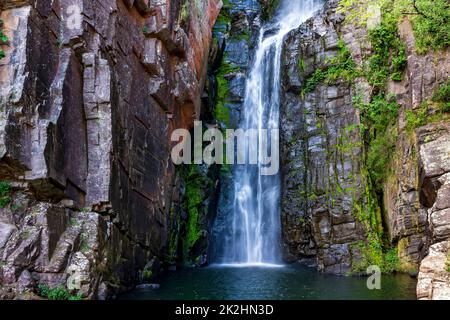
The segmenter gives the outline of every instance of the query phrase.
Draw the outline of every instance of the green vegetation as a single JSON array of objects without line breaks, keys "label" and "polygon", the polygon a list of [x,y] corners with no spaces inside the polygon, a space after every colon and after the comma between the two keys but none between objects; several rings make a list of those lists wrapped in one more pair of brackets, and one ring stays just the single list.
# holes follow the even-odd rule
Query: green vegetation
[{"label": "green vegetation", "polygon": [[[4,24],[3,20],[0,20],[0,46],[3,45],[8,45],[9,41],[8,37],[3,33],[3,28]],[[1,48],[0,50],[0,60],[6,57],[5,53]]]},{"label": "green vegetation", "polygon": [[446,267],[446,271],[449,272],[450,272],[450,251],[447,255]]},{"label": "green vegetation", "polygon": [[240,67],[235,67],[225,61],[226,57],[224,55],[222,63],[218,70],[216,74],[217,92],[217,100],[215,108],[215,117],[220,123],[226,127],[230,126],[229,125],[230,119],[230,111],[226,106],[226,102],[228,98],[229,90],[229,83],[227,77],[230,73],[238,71]]},{"label": "green vegetation", "polygon": [[207,184],[204,174],[200,171],[200,167],[196,165],[191,165],[182,167],[182,177],[186,184],[185,188],[184,208],[187,208],[188,216],[185,226],[185,237],[183,240],[183,255],[184,259],[190,258],[190,250],[196,243],[200,237],[200,230],[199,226],[200,220],[200,216],[203,211],[204,192],[203,191]]},{"label": "green vegetation", "polygon": [[38,294],[42,297],[46,299],[53,300],[82,300],[82,296],[81,294],[73,295],[68,292],[63,285],[58,286],[54,288],[50,288],[46,285],[42,284],[38,284]]},{"label": "green vegetation", "polygon": [[29,239],[30,235],[30,231],[29,230],[25,230],[20,233],[20,237],[22,240],[26,240]]},{"label": "green vegetation", "polygon": [[88,235],[84,233],[82,233],[80,237],[80,246],[79,250],[84,253],[86,253],[90,251],[91,250],[88,243]]},{"label": "green vegetation", "polygon": [[11,201],[11,186],[9,182],[5,181],[0,181],[0,208],[3,208],[7,206]]},{"label": "green vegetation", "polygon": [[382,93],[372,98],[371,103],[363,103],[361,96],[354,96],[354,105],[361,111],[360,115],[362,123],[360,127],[362,136],[365,140],[366,150],[366,168],[372,184],[376,192],[380,192],[388,173],[386,169],[390,162],[395,149],[397,134],[396,122],[398,117],[398,111],[400,107],[393,97],[385,97]]},{"label": "green vegetation", "polygon": [[407,109],[405,112],[407,126],[406,127],[408,132],[412,132],[415,129],[426,124],[428,121],[428,105],[425,101],[420,107],[417,112],[412,111],[411,109]]},{"label": "green vegetation", "polygon": [[79,222],[76,218],[72,217],[69,220],[69,225],[73,227],[79,226],[80,223]]},{"label": "green vegetation", "polygon": [[369,18],[373,18],[373,14],[367,9],[370,7],[378,6],[384,14],[383,20],[390,20],[394,25],[406,16],[411,21],[416,41],[416,49],[418,53],[423,54],[431,49],[436,50],[441,50],[447,48],[450,43],[449,25],[450,15],[450,5],[448,0],[367,0],[363,2],[356,0],[341,0],[339,10],[346,13],[346,22],[353,23],[359,25],[366,25]]},{"label": "green vegetation", "polygon": [[[346,47],[344,42],[341,39],[338,43],[338,48],[339,48],[337,56],[327,60],[324,67],[316,69],[306,80],[305,84],[302,90],[302,96],[306,93],[314,91],[315,89],[320,83],[331,84],[335,83],[340,78],[350,82],[357,77],[359,73],[351,56],[349,49]],[[298,68],[302,73],[305,68],[305,62],[301,59],[298,63]]]},{"label": "green vegetation", "polygon": [[151,268],[144,268],[143,272],[142,273],[142,279],[144,282],[148,282],[152,280],[153,278],[153,270],[152,272]]},{"label": "green vegetation", "polygon": [[417,128],[433,122],[448,118],[450,115],[450,80],[438,87],[435,92],[430,101],[424,101],[416,111],[409,109],[405,111],[406,115],[406,119],[407,127],[408,132],[413,132]]},{"label": "green vegetation", "polygon": [[353,272],[361,273],[365,273],[368,267],[372,265],[375,265],[379,267],[383,273],[390,273],[398,271],[401,269],[400,262],[398,255],[397,249],[390,249],[385,252],[384,251],[380,241],[370,235],[369,235],[367,243],[363,241],[358,242],[357,244],[353,246],[353,250],[357,249],[360,252],[361,258],[359,261],[353,264],[352,269]]},{"label": "green vegetation", "polygon": [[184,0],[184,1],[181,8],[180,13],[181,21],[184,23],[186,23],[189,18],[190,12],[190,0]]},{"label": "green vegetation", "polygon": [[280,0],[259,0],[260,4],[262,8],[262,19],[266,21],[271,19],[274,15],[281,2]]},{"label": "green vegetation", "polygon": [[[364,272],[369,265],[379,265],[384,273],[401,269],[397,249],[391,249],[389,241],[384,236],[382,218],[383,189],[388,177],[390,164],[395,153],[398,130],[397,124],[400,106],[394,97],[387,94],[388,81],[401,81],[407,64],[406,46],[400,39],[398,24],[404,16],[408,16],[413,25],[417,52],[424,53],[431,49],[438,50],[448,48],[448,17],[450,12],[447,0],[432,1],[428,0],[400,0],[396,1],[382,0],[368,0],[363,2],[352,0],[340,0],[340,10],[345,12],[347,22],[357,25],[365,24],[371,16],[369,6],[376,4],[381,8],[381,22],[369,30],[367,38],[371,44],[372,52],[370,56],[365,58],[361,66],[356,66],[346,46],[340,41],[337,56],[326,61],[322,67],[318,68],[307,78],[300,95],[314,91],[319,84],[333,85],[340,79],[352,83],[359,77],[364,77],[372,87],[370,100],[366,101],[367,95],[358,93],[358,88],[354,88],[357,93],[354,99],[354,106],[360,110],[360,125],[358,125],[363,142],[364,162],[361,173],[365,187],[363,194],[354,195],[355,214],[366,230],[367,239],[355,245],[361,259],[353,264],[353,272]],[[416,112],[406,111],[407,130],[410,130],[441,118],[450,111],[449,98],[449,82],[440,85],[431,100],[439,107],[435,113],[427,101]],[[354,147],[351,142],[341,141],[337,146],[340,152],[350,152]],[[306,68],[304,60],[300,59],[297,64],[298,73],[302,74]],[[343,191],[337,185],[337,192]]]},{"label": "green vegetation", "polygon": [[450,112],[450,80],[447,80],[447,82],[443,84],[437,89],[432,98],[432,101],[436,103],[440,106],[439,110],[442,112],[446,113]]}]

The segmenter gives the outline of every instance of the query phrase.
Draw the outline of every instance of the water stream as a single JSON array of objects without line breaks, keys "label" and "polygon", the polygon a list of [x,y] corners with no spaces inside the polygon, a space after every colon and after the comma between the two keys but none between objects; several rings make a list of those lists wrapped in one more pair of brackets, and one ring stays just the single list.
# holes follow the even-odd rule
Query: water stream
[{"label": "water stream", "polygon": [[[159,290],[136,290],[120,297],[123,299],[233,299],[281,299],[285,300],[310,299],[415,299],[416,280],[406,275],[382,275],[382,290],[368,290],[365,277],[347,277],[324,274],[312,269],[297,265],[282,265],[280,253],[280,180],[278,175],[270,176],[261,176],[261,165],[239,165],[234,167],[233,176],[225,189],[231,191],[229,196],[223,196],[225,200],[214,226],[214,265],[205,268],[197,269],[185,268],[176,272],[168,272],[155,280],[162,285]],[[281,83],[280,72],[283,40],[290,31],[297,28],[317,11],[323,2],[318,0],[282,0],[281,8],[272,21],[261,28],[256,49],[246,83],[246,90],[240,126],[243,129],[257,129],[261,137],[263,129],[275,129],[279,128],[280,90]],[[256,152],[256,146],[252,145],[250,152]]]},{"label": "water stream", "polygon": [[[262,265],[280,264],[279,246],[280,242],[280,182],[279,175],[261,175],[262,164],[255,165],[247,164],[235,166],[233,173],[234,191],[234,199],[233,208],[226,223],[232,231],[218,236],[222,238],[218,242],[223,248],[215,248],[224,253],[218,259],[221,264]],[[252,129],[257,129],[260,143],[266,135],[266,130],[279,129],[280,90],[281,82],[280,76],[281,56],[284,37],[292,30],[297,28],[313,14],[321,6],[321,1],[313,0],[283,0],[280,9],[272,21],[261,28],[258,42],[253,61],[246,84],[246,89],[242,112],[240,128],[245,130]],[[258,146],[250,143],[247,147],[248,153],[253,154],[258,152]]]}]

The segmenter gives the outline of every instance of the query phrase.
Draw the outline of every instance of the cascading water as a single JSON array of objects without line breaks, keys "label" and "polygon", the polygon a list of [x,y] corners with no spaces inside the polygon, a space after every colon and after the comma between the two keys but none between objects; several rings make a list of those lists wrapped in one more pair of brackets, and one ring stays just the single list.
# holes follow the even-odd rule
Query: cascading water
[{"label": "cascading water", "polygon": [[[261,165],[252,165],[248,164],[236,166],[233,172],[234,193],[234,202],[231,217],[226,218],[227,227],[232,229],[226,232],[216,244],[222,247],[219,262],[223,264],[246,265],[272,265],[280,262],[279,250],[280,238],[280,182],[279,175],[265,176],[261,175]],[[261,28],[259,36],[259,41],[246,85],[246,92],[242,112],[240,129],[257,129],[261,140],[263,130],[278,129],[279,125],[280,90],[281,81],[280,77],[281,55],[284,37],[292,30],[297,28],[313,14],[320,4],[320,0],[283,0],[279,10],[272,22]],[[250,152],[254,152],[256,147],[251,145]]]}]

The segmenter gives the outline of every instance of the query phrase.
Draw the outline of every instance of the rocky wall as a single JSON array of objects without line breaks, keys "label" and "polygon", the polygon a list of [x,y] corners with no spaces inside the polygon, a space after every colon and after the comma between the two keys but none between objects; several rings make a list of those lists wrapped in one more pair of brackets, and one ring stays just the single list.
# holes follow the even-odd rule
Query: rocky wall
[{"label": "rocky wall", "polygon": [[76,283],[73,291],[91,298],[106,298],[112,293],[132,286],[154,272],[159,260],[163,260],[168,243],[170,203],[176,171],[170,159],[170,134],[176,128],[191,128],[194,120],[199,118],[211,38],[211,31],[223,2],[216,0],[189,1],[149,0],[98,1],[62,0],[58,1],[7,1],[0,4],[1,15],[10,44],[3,47],[7,57],[0,61],[0,159],[0,179],[5,182],[9,200],[0,211],[0,289],[2,296],[13,297],[25,292],[33,292],[37,283],[53,286],[71,281]]}]

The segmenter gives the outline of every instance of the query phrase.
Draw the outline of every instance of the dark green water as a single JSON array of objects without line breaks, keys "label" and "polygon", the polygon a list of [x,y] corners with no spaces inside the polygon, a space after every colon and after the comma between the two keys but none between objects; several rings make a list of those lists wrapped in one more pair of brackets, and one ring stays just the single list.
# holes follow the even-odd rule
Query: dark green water
[{"label": "dark green water", "polygon": [[200,269],[186,269],[176,272],[171,272],[159,279],[162,288],[155,290],[136,290],[121,297],[121,299],[146,300],[263,300],[305,300],[328,299],[339,300],[370,299],[415,299],[416,280],[407,275],[383,275],[381,281],[381,290],[368,290],[366,284],[366,278],[360,277],[350,277],[321,274],[314,269],[294,265],[278,268],[255,268],[211,267]]}]

